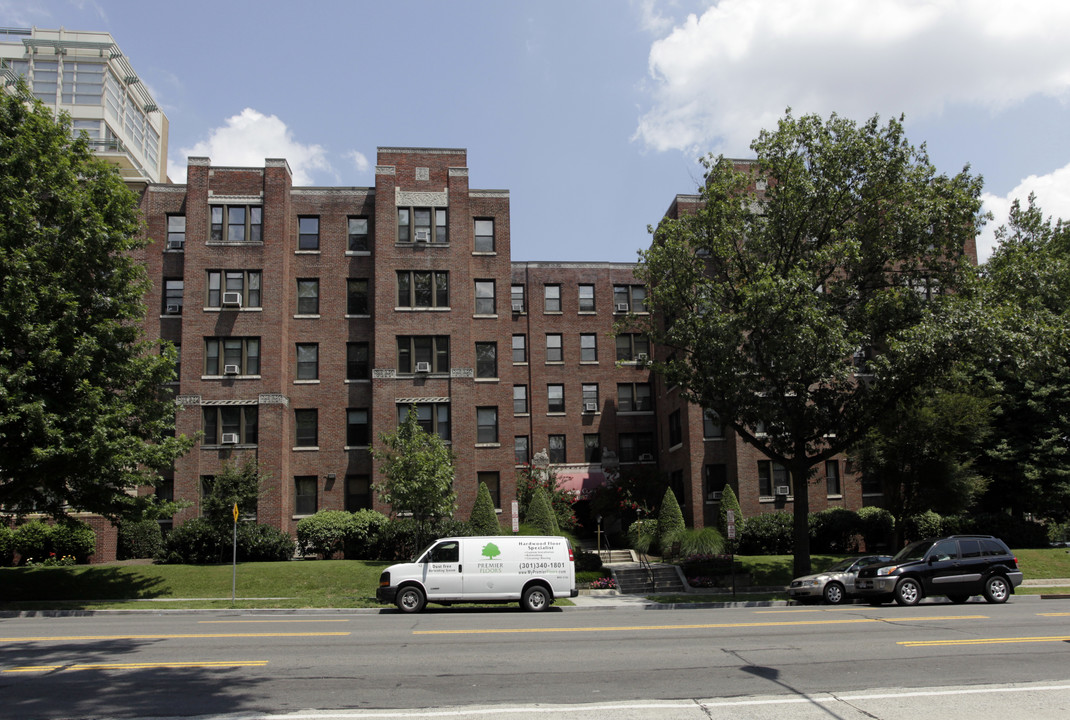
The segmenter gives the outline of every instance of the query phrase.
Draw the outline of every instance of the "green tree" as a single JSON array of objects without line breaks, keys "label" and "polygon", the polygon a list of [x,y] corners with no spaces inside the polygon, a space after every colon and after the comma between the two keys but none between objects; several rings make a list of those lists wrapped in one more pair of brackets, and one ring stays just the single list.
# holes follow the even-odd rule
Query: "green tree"
[{"label": "green tree", "polygon": [[381,500],[389,504],[394,515],[404,512],[410,513],[417,528],[417,544],[421,545],[430,536],[434,522],[451,518],[456,509],[456,494],[453,488],[455,456],[451,449],[438,435],[425,431],[419,424],[417,406],[413,404],[394,433],[379,433],[379,444],[372,449],[373,457],[380,462],[383,479],[374,483],[374,488]]},{"label": "green tree", "polygon": [[0,505],[17,514],[39,511],[60,519],[72,511],[89,511],[114,519],[140,517],[156,503],[154,494],[136,494],[136,487],[161,483],[161,472],[192,445],[188,438],[174,438],[175,404],[161,388],[174,377],[175,352],[168,343],[162,349],[145,340],[142,329],[147,273],[134,254],[145,246],[136,195],[126,187],[115,168],[91,154],[86,137],[74,137],[68,115],[55,116],[20,84],[13,93],[0,93],[0,436]]},{"label": "green tree", "polygon": [[757,160],[744,166],[724,158],[709,158],[696,212],[661,222],[635,273],[648,285],[648,315],[628,319],[645,330],[659,349],[653,368],[690,401],[715,412],[743,440],[789,471],[794,490],[794,571],[797,576],[810,573],[808,484],[814,466],[855,444],[894,402],[923,378],[941,375],[967,347],[974,314],[965,311],[975,270],[963,253],[984,220],[980,212],[981,180],[966,169],[951,177],[937,173],[924,151],[908,144],[900,120],[881,125],[876,117],[860,125],[841,117],[793,116],[788,112],[774,131],[763,131],[751,146]]},{"label": "green tree", "polygon": [[543,535],[555,535],[560,531],[544,487],[538,487],[533,491],[532,498],[528,507],[528,512],[525,518],[525,522],[533,526]]},{"label": "green tree", "polygon": [[669,487],[665,492],[659,511],[657,525],[658,541],[662,555],[670,554],[673,543],[680,541],[683,534],[686,530],[686,526],[684,518],[675,494]]},{"label": "green tree", "polygon": [[543,487],[560,528],[567,530],[573,529],[577,523],[572,504],[576,501],[576,492],[561,487],[555,468],[551,466],[542,471],[528,464],[516,471],[518,510],[520,517],[526,517],[535,488]]},{"label": "green tree", "polygon": [[[733,549],[738,546],[738,541],[742,536],[745,522],[737,496],[730,484],[726,484],[723,491],[719,511],[719,521],[718,528],[726,542]],[[731,510],[734,514],[736,540],[728,540],[728,523],[727,514]]]},{"label": "green tree", "polygon": [[261,474],[256,458],[249,454],[239,463],[229,461],[224,463],[219,472],[212,479],[205,482],[205,491],[200,504],[201,515],[221,535],[230,536],[234,522],[233,508],[236,503],[240,514],[246,516],[256,516],[259,502],[267,485],[268,476]]},{"label": "green tree", "polygon": [[501,528],[488,487],[484,482],[480,482],[477,495],[470,518],[470,524],[472,531],[475,535],[501,535]]}]

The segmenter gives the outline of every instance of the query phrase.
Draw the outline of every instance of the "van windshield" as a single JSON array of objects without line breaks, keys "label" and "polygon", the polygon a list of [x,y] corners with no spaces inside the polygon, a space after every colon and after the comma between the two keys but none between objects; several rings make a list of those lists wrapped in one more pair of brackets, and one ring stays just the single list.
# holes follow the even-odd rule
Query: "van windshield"
[{"label": "van windshield", "polygon": [[422,557],[439,541],[437,539],[426,546],[417,553],[415,555],[412,562],[419,562]]}]

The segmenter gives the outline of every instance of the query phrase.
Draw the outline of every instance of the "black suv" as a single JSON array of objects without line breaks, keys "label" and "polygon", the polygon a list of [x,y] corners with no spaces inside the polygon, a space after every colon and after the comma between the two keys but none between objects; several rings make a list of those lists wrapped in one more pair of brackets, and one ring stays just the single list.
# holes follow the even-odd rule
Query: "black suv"
[{"label": "black suv", "polygon": [[955,535],[942,538],[928,539],[909,544],[886,563],[868,566],[859,570],[854,591],[864,600],[876,604],[894,599],[899,605],[915,605],[925,596],[945,596],[954,603],[966,602],[973,595],[982,595],[990,603],[1004,603],[1024,579],[1016,558],[1002,541],[990,535]]}]

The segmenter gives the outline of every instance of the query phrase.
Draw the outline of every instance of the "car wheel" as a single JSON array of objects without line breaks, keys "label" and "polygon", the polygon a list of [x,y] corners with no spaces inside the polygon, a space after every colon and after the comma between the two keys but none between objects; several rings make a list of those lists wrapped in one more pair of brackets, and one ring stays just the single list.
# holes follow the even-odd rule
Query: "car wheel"
[{"label": "car wheel", "polygon": [[833,581],[826,584],[823,593],[824,598],[827,603],[834,605],[843,603],[846,599],[846,592],[844,587],[841,583]]},{"label": "car wheel", "polygon": [[984,585],[983,594],[986,601],[990,603],[1005,603],[1008,599],[1011,592],[1008,580],[1003,575],[994,575],[987,579]]},{"label": "car wheel", "polygon": [[406,586],[399,591],[395,601],[396,605],[400,611],[407,613],[417,613],[423,610],[426,603],[426,599],[424,593],[417,586]]},{"label": "car wheel", "polygon": [[967,602],[970,596],[967,594],[955,594],[947,596],[949,600],[953,603],[957,604],[961,604]]},{"label": "car wheel", "polygon": [[912,606],[918,604],[922,596],[921,588],[917,580],[908,577],[900,580],[895,589],[895,600],[899,605],[908,606]]},{"label": "car wheel", "polygon": [[544,587],[540,585],[533,585],[526,589],[523,593],[521,600],[521,607],[525,610],[533,612],[540,612],[545,610],[549,605],[551,601],[551,597],[548,590]]}]

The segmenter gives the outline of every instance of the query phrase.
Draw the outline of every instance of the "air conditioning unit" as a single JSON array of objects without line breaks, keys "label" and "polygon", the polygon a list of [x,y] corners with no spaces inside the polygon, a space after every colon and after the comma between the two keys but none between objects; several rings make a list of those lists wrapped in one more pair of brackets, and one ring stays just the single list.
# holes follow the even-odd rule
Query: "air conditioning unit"
[{"label": "air conditioning unit", "polygon": [[225,364],[224,367],[224,375],[236,375],[240,374],[240,369],[239,365],[235,364]]},{"label": "air conditioning unit", "polygon": [[166,314],[181,314],[182,306],[179,304],[166,304]]},{"label": "air conditioning unit", "polygon": [[649,462],[653,461],[653,455],[649,453],[643,453],[638,456],[638,462]]},{"label": "air conditioning unit", "polygon": [[223,433],[221,437],[221,444],[237,444],[239,440],[239,435],[236,433]]},{"label": "air conditioning unit", "polygon": [[786,485],[779,485],[774,488],[774,494],[777,496],[788,496],[790,493],[790,487]]},{"label": "air conditioning unit", "polygon": [[722,500],[723,495],[723,491],[714,491],[709,493],[708,498],[714,501],[718,501]]},{"label": "air conditioning unit", "polygon": [[635,357],[635,362],[640,364],[644,364],[648,362],[649,358],[647,353],[638,353]]},{"label": "air conditioning unit", "polygon": [[615,312],[628,312],[629,308],[628,303],[615,303]]},{"label": "air conditioning unit", "polygon": [[167,241],[167,250],[184,250],[184,240],[178,239],[171,239]]},{"label": "air conditioning unit", "polygon": [[524,307],[523,302],[514,301],[512,304],[512,312],[523,312]]},{"label": "air conditioning unit", "polygon": [[242,303],[242,294],[239,292],[233,291],[223,292],[222,306],[230,306],[241,307]]},{"label": "air conditioning unit", "polygon": [[416,230],[414,233],[414,238],[415,242],[430,242],[431,236],[431,231],[428,229],[423,229],[421,230]]},{"label": "air conditioning unit", "polygon": [[584,405],[584,411],[590,413],[597,412],[598,406],[596,402],[585,402]]},{"label": "air conditioning unit", "polygon": [[417,362],[415,368],[415,373],[431,373],[431,362]]}]

